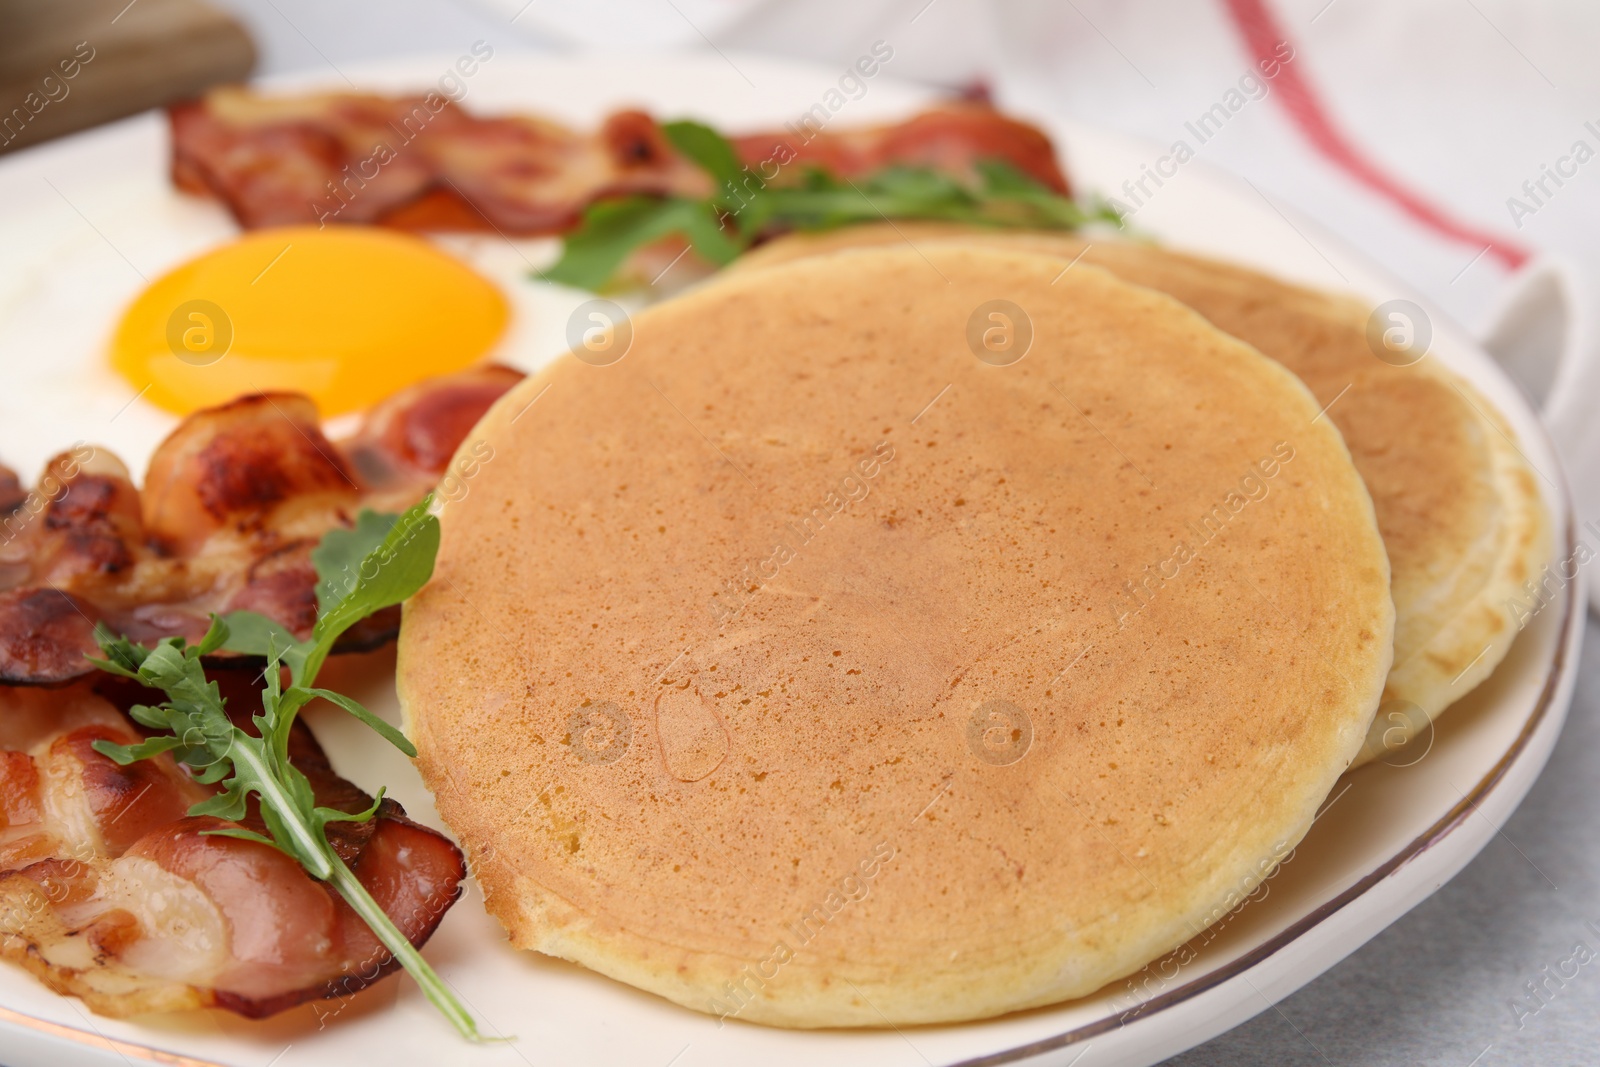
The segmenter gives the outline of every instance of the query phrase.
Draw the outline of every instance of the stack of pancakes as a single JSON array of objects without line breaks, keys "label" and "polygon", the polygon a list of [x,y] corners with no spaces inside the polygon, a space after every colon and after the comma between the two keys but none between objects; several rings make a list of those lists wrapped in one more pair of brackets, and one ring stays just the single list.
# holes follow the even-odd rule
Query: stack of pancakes
[{"label": "stack of pancakes", "polygon": [[784,1026],[881,1026],[978,1018],[1085,995],[1195,937],[1251,892],[1295,846],[1339,774],[1401,742],[1495,667],[1516,632],[1505,598],[1544,563],[1549,541],[1539,494],[1504,426],[1473,390],[1429,361],[1398,368],[1373,357],[1361,308],[1245,271],[1143,246],[905,226],[776,241],[709,285],[636,316],[625,359],[564,359],[503,397],[467,440],[494,455],[447,513],[435,579],[406,607],[398,682],[421,769],[514,944],[570,959],[703,1012]]}]

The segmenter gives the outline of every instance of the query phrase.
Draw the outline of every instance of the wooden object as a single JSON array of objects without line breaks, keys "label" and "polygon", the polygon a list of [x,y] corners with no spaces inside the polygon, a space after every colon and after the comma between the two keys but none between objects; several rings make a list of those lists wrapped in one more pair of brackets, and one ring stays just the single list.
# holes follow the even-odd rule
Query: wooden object
[{"label": "wooden object", "polygon": [[255,46],[244,29],[234,18],[200,0],[19,0],[0,0],[0,153],[13,150],[197,94],[212,85],[246,78],[256,61]]}]

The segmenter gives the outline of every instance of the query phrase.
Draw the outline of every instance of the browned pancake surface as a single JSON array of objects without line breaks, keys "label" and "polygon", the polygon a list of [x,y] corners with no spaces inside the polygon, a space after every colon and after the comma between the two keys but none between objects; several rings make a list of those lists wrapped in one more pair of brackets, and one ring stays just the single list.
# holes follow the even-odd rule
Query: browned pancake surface
[{"label": "browned pancake surface", "polygon": [[[400,687],[423,772],[515,944],[563,956],[701,1010],[787,1026],[878,1025],[974,1018],[1087,993],[1185,941],[1226,911],[1286,854],[1362,741],[1390,662],[1389,574],[1367,495],[1338,436],[1294,377],[1176,303],[1087,267],[1058,280],[1056,260],[1027,253],[951,248],[860,252],[736,278],[638,315],[628,356],[603,368],[568,359],[509,394],[474,432],[495,455],[446,513],[436,579],[408,605],[401,645]],[[996,298],[1024,307],[1034,335],[1025,357],[1004,367],[979,361],[967,342],[972,312]]]},{"label": "browned pancake surface", "polygon": [[1516,445],[1509,426],[1471,385],[1430,358],[1402,368],[1376,358],[1366,336],[1369,309],[1349,299],[1294,286],[1251,270],[1150,245],[1049,233],[979,230],[943,223],[903,223],[896,226],[866,226],[785,238],[753,252],[735,265],[739,272],[855,247],[958,240],[1051,252],[1069,261],[1100,266],[1131,282],[1169,294],[1289,368],[1306,383],[1341,432],[1370,493],[1389,556],[1396,613],[1395,663],[1364,762],[1391,748],[1487,677],[1508,652],[1516,632],[1524,582],[1536,576],[1551,554],[1548,522],[1535,474]]}]

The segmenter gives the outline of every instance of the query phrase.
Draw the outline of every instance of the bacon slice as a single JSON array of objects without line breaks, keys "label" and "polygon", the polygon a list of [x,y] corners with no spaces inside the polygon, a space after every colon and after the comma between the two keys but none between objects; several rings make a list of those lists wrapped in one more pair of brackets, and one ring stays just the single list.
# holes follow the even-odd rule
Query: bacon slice
[{"label": "bacon slice", "polygon": [[[179,189],[220,198],[246,228],[317,220],[313,204],[328,202],[344,221],[369,222],[416,198],[430,186],[432,169],[419,152],[374,154],[378,144],[408,137],[409,101],[354,95],[321,98],[315,107],[293,100],[273,100],[226,88],[210,94],[203,102],[177,104],[169,110],[173,144],[172,177]],[[347,206],[336,192],[336,182],[348,179],[342,193],[352,201]],[[375,162],[366,169],[359,164],[369,157]],[[347,177],[342,171],[350,165],[357,171]]]},{"label": "bacon slice", "polygon": [[92,635],[99,614],[92,606],[64,592],[47,588],[21,588],[0,593],[0,679],[13,683],[54,685],[79,677],[89,671],[83,657],[97,649]]},{"label": "bacon slice", "polygon": [[466,455],[456,458],[457,450],[488,407],[524,377],[520,372],[501,365],[486,365],[401,390],[369,410],[359,431],[341,445],[374,501],[389,500],[400,507],[418,496],[418,486],[436,485],[440,498],[448,502],[464,492],[466,483],[492,454],[485,455],[486,443],[469,448]]},{"label": "bacon slice", "polygon": [[653,120],[639,112],[618,112],[594,135],[581,134],[555,122],[528,116],[476,117],[436,93],[421,97],[332,94],[286,98],[265,97],[240,88],[222,88],[199,100],[170,107],[173,180],[182,190],[220,198],[243,227],[335,222],[396,225],[402,228],[492,230],[518,234],[558,233],[572,226],[586,204],[603,195],[680,192],[704,196],[710,188],[703,174],[670,151]]},{"label": "bacon slice", "polygon": [[8,468],[0,466],[0,517],[9,518],[24,504],[27,495],[20,483],[16,474]]},{"label": "bacon slice", "polygon": [[[312,401],[293,393],[251,396],[189,416],[153,455],[141,494],[119,459],[84,445],[51,461],[33,492],[24,493],[14,477],[0,477],[0,489],[15,501],[0,527],[0,684],[63,684],[90,673],[94,624],[101,621],[143,643],[174,634],[199,639],[211,614],[246,609],[269,616],[302,638],[316,621],[315,572],[309,554],[327,530],[350,525],[361,506],[394,512],[412,504],[437,483],[448,499],[482,460],[468,455],[462,470],[449,470],[449,460],[478,417],[522,376],[508,367],[477,367],[412,386],[374,408],[352,438],[337,443],[324,436]],[[369,649],[394,637],[399,613],[391,609],[347,632],[341,650]]]},{"label": "bacon slice", "polygon": [[[712,189],[705,173],[674,153],[653,117],[639,111],[617,111],[589,134],[534,116],[476,116],[437,94],[419,97],[330,94],[270,98],[234,86],[170,108],[173,181],[182,190],[219,199],[245,228],[302,223],[364,223],[416,230],[491,230],[510,235],[559,235],[575,225],[585,208],[598,199],[628,194],[706,196]],[[748,134],[732,141],[754,184],[798,180],[806,164],[825,166],[842,177],[858,177],[895,163],[932,165],[955,174],[970,174],[977,159],[1003,159],[1064,196],[1070,192],[1049,140],[1041,131],[976,101],[951,101],[897,124],[833,131],[804,116],[785,130]]]},{"label": "bacon slice", "polygon": [[[0,687],[0,955],[23,965],[58,992],[79,996],[97,1013],[116,1016],[214,1006],[259,1019],[308,1000],[349,995],[399,966],[344,900],[281,852],[260,843],[206,834],[229,823],[186,815],[189,805],[211,793],[165,756],[121,767],[92,749],[92,740],[136,741],[136,729],[117,707],[137,699],[137,688],[109,681],[104,696],[84,681],[60,691]],[[408,820],[398,805],[386,800],[368,823],[330,823],[335,849],[414,945],[423,945],[458,896],[465,869],[460,852],[443,836]],[[335,773],[309,731],[297,723],[291,738],[291,759],[310,781],[319,805],[363,811],[372,799]],[[253,709],[247,679],[230,685],[230,712],[242,726]],[[243,824],[261,830],[258,816]]]},{"label": "bacon slice", "polygon": [[974,163],[985,159],[1005,161],[1063,196],[1071,194],[1069,184],[1057,161],[1053,144],[1039,128],[1006,116],[980,100],[952,101],[899,123],[832,132],[804,119],[779,133],[759,133],[733,138],[734,148],[751,172],[764,179],[803,169],[807,165],[823,167],[837,176],[854,178],[867,175],[893,164],[928,166],[959,177],[974,178]]},{"label": "bacon slice", "polygon": [[[150,461],[142,503],[146,535],[172,554],[192,556],[224,530],[246,537],[264,530],[270,516],[278,529],[311,515],[313,524],[322,526],[318,512],[345,510],[355,503],[359,490],[345,463],[322,433],[314,403],[296,394],[264,394],[242,397],[223,406],[194,413],[156,449]],[[282,513],[290,505],[296,513],[286,524]]]}]

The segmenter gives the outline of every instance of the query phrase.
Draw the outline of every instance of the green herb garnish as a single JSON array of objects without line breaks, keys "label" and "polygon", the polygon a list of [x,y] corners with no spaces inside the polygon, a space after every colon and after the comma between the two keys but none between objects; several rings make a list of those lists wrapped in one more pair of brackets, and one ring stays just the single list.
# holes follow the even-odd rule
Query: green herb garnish
[{"label": "green herb garnish", "polygon": [[812,165],[803,170],[797,184],[772,185],[746,169],[722,134],[701,123],[683,121],[663,124],[664,134],[676,150],[712,177],[719,191],[707,198],[631,196],[600,201],[587,208],[578,227],[565,237],[562,257],[544,276],[550,280],[597,291],[608,284],[632,251],[672,234],[682,235],[700,256],[717,266],[728,263],[764,233],[789,230],[815,231],[880,220],[931,219],[1007,228],[1075,229],[1096,220],[1120,225],[1120,215],[1105,203],[1085,207],[1059,195],[1008,163],[997,159],[977,161],[978,185],[967,185],[934,168],[894,165],[854,183]]},{"label": "green herb garnish", "polygon": [[[189,808],[189,813],[239,822],[247,816],[249,795],[257,796],[266,836],[238,826],[206,832],[271,845],[298,861],[313,876],[332,885],[418,983],[425,995],[469,1040],[484,1040],[470,1014],[370,895],[328,842],[324,827],[333,821],[367,821],[375,816],[384,794],[381,788],[370,809],[353,814],[317,805],[308,779],[288,759],[289,732],[300,709],[320,696],[360,719],[411,758],[417,752],[404,735],[348,696],[314,687],[315,678],[338,638],[354,624],[411,596],[431,578],[440,535],[430,496],[398,517],[363,511],[353,529],[328,532],[312,556],[318,575],[318,617],[309,640],[299,641],[275,621],[248,611],[215,617],[201,642],[191,646],[181,637],[165,638],[149,649],[98,625],[95,636],[106,659],[93,661],[99,668],[165,692],[167,699],[157,706],[137,705],[129,714],[147,729],[168,731],[131,746],[96,740],[93,747],[122,766],[168,751],[203,784],[221,783],[221,792]],[[253,736],[230,721],[217,685],[206,678],[201,658],[220,649],[266,657],[261,713],[252,718],[260,736]],[[289,668],[290,685],[283,688],[280,667]]]}]

